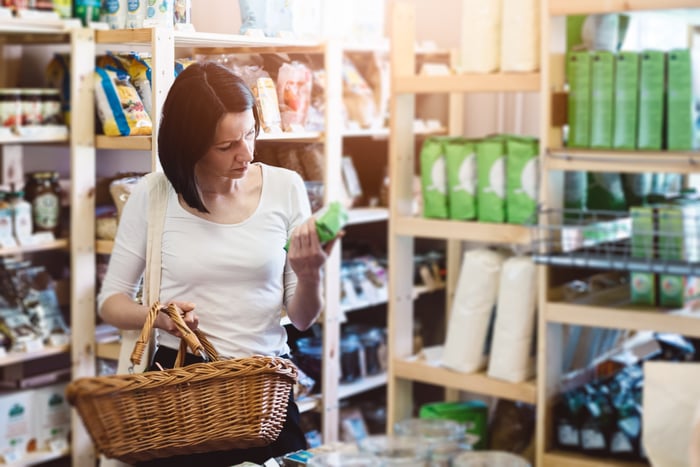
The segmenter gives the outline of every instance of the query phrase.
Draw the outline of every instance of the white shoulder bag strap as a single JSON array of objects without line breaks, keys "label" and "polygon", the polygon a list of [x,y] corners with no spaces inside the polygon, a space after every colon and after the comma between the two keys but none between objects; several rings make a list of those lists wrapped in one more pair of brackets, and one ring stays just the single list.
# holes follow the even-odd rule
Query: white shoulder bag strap
[{"label": "white shoulder bag strap", "polygon": [[[161,278],[161,245],[169,185],[166,176],[161,172],[152,172],[145,176],[149,189],[148,223],[146,263],[144,275],[143,296],[143,303],[148,304],[159,299]],[[121,343],[117,369],[117,374],[127,374],[131,365],[130,356],[141,331],[137,330],[121,330]],[[101,456],[100,467],[116,467],[129,465],[114,459],[107,459]],[[140,365],[132,367],[134,372],[143,372],[150,361],[150,355],[146,355]],[[149,342],[154,342],[151,338]]]}]

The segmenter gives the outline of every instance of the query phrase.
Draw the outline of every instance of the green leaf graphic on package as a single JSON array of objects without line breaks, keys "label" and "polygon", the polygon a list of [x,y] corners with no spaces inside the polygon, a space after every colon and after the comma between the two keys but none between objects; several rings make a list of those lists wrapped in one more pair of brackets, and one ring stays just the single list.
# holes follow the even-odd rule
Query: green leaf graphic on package
[{"label": "green leaf graphic on package", "polygon": [[[323,244],[335,238],[348,221],[348,212],[338,201],[333,201],[323,208],[317,213],[316,224],[316,228],[320,243]],[[289,239],[284,247],[286,252],[289,248]]]}]

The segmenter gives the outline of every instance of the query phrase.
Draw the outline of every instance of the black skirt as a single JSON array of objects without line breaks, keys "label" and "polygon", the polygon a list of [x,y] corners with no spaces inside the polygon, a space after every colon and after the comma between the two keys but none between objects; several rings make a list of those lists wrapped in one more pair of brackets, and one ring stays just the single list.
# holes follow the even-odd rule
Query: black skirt
[{"label": "black skirt", "polygon": [[[307,443],[303,432],[300,426],[300,416],[298,408],[293,398],[293,390],[290,394],[285,423],[277,439],[270,444],[262,447],[211,452],[206,453],[177,456],[153,460],[136,464],[137,466],[152,467],[204,466],[208,467],[231,466],[247,461],[262,464],[268,459],[282,456],[288,453],[307,448]],[[159,370],[157,363],[164,369],[173,368],[177,354],[176,350],[166,347],[160,346],[155,353],[149,371],[155,371]],[[187,353],[185,360],[185,365],[202,362],[200,357]]]}]

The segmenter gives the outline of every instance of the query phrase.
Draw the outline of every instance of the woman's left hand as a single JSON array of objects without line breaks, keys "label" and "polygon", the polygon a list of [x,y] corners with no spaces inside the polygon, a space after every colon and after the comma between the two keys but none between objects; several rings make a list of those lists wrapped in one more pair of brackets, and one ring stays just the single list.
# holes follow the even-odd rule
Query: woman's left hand
[{"label": "woman's left hand", "polygon": [[336,237],[323,245],[320,243],[316,229],[315,217],[311,218],[299,226],[293,231],[288,252],[288,259],[292,268],[296,274],[298,279],[320,280],[320,269],[324,264],[337,239],[343,236],[344,232],[341,231]]}]

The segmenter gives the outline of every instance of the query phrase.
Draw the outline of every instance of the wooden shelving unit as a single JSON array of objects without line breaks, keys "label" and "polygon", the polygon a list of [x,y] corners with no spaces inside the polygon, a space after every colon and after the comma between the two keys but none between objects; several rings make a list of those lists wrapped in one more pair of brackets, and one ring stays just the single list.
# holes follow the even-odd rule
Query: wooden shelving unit
[{"label": "wooden shelving unit", "polygon": [[440,366],[439,362],[427,361],[413,354],[413,332],[414,300],[412,280],[415,239],[444,240],[447,245],[447,313],[450,307],[461,261],[462,243],[468,242],[525,247],[531,243],[532,233],[527,226],[418,218],[412,211],[413,183],[416,150],[413,123],[416,112],[415,99],[418,94],[448,94],[450,99],[451,125],[446,133],[454,135],[462,134],[460,106],[452,107],[466,93],[540,91],[541,79],[539,73],[508,73],[423,76],[415,74],[414,50],[416,21],[414,7],[408,2],[394,2],[391,15],[392,29],[392,94],[390,148],[390,170],[389,271],[390,292],[389,303],[389,347],[390,360],[388,380],[388,427],[402,419],[414,416],[412,383],[417,382],[440,387],[448,391],[465,391],[535,404],[537,397],[537,384],[533,381],[515,384],[488,377],[483,371],[467,374],[456,372]]},{"label": "wooden shelving unit", "polygon": [[[700,4],[692,0],[541,0],[542,57],[541,88],[551,91],[540,95],[540,114],[543,197],[540,202],[543,209],[561,209],[560,200],[552,198],[552,193],[560,193],[560,172],[571,171],[621,173],[642,173],[646,172],[692,174],[699,170],[700,154],[696,151],[623,151],[603,149],[578,149],[563,147],[563,128],[567,119],[562,116],[562,105],[566,102],[559,93],[565,86],[565,66],[562,43],[555,43],[565,38],[553,35],[564,30],[560,28],[565,16],[659,10],[699,8]],[[695,338],[700,331],[700,314],[690,311],[673,311],[632,306],[625,296],[616,296],[609,306],[596,306],[557,301],[552,298],[550,266],[542,265],[540,270],[538,310],[538,365],[536,448],[537,465],[548,467],[562,466],[583,467],[635,467],[649,465],[644,462],[629,462],[616,459],[593,457],[555,449],[553,438],[553,407],[563,376],[561,366],[561,347],[565,341],[564,326],[571,325],[598,328],[676,333]]]},{"label": "wooden shelving unit", "polygon": [[[51,243],[2,249],[0,255],[18,255],[63,249],[69,251],[70,283],[69,301],[71,329],[70,346],[47,347],[37,351],[20,354],[11,354],[0,358],[0,366],[18,365],[32,360],[67,352],[71,353],[71,377],[75,378],[95,375],[94,349],[95,301],[94,225],[95,154],[93,141],[94,121],[90,118],[75,119],[70,129],[57,129],[60,137],[46,136],[46,132],[35,133],[31,128],[20,129],[19,136],[0,139],[0,151],[21,152],[28,145],[41,144],[70,145],[70,238],[57,240]],[[71,86],[71,108],[75,115],[93,115],[94,31],[87,29],[67,29],[64,23],[58,22],[42,27],[30,21],[7,19],[0,21],[0,87],[16,86],[11,67],[5,67],[7,46],[19,46],[20,53],[24,53],[23,46],[28,45],[69,48],[72,57],[70,66]],[[91,442],[78,417],[74,415],[72,419],[72,430],[70,452],[48,453],[38,452],[21,459],[17,465],[33,465],[70,455],[73,465],[95,465],[95,457]]]}]

